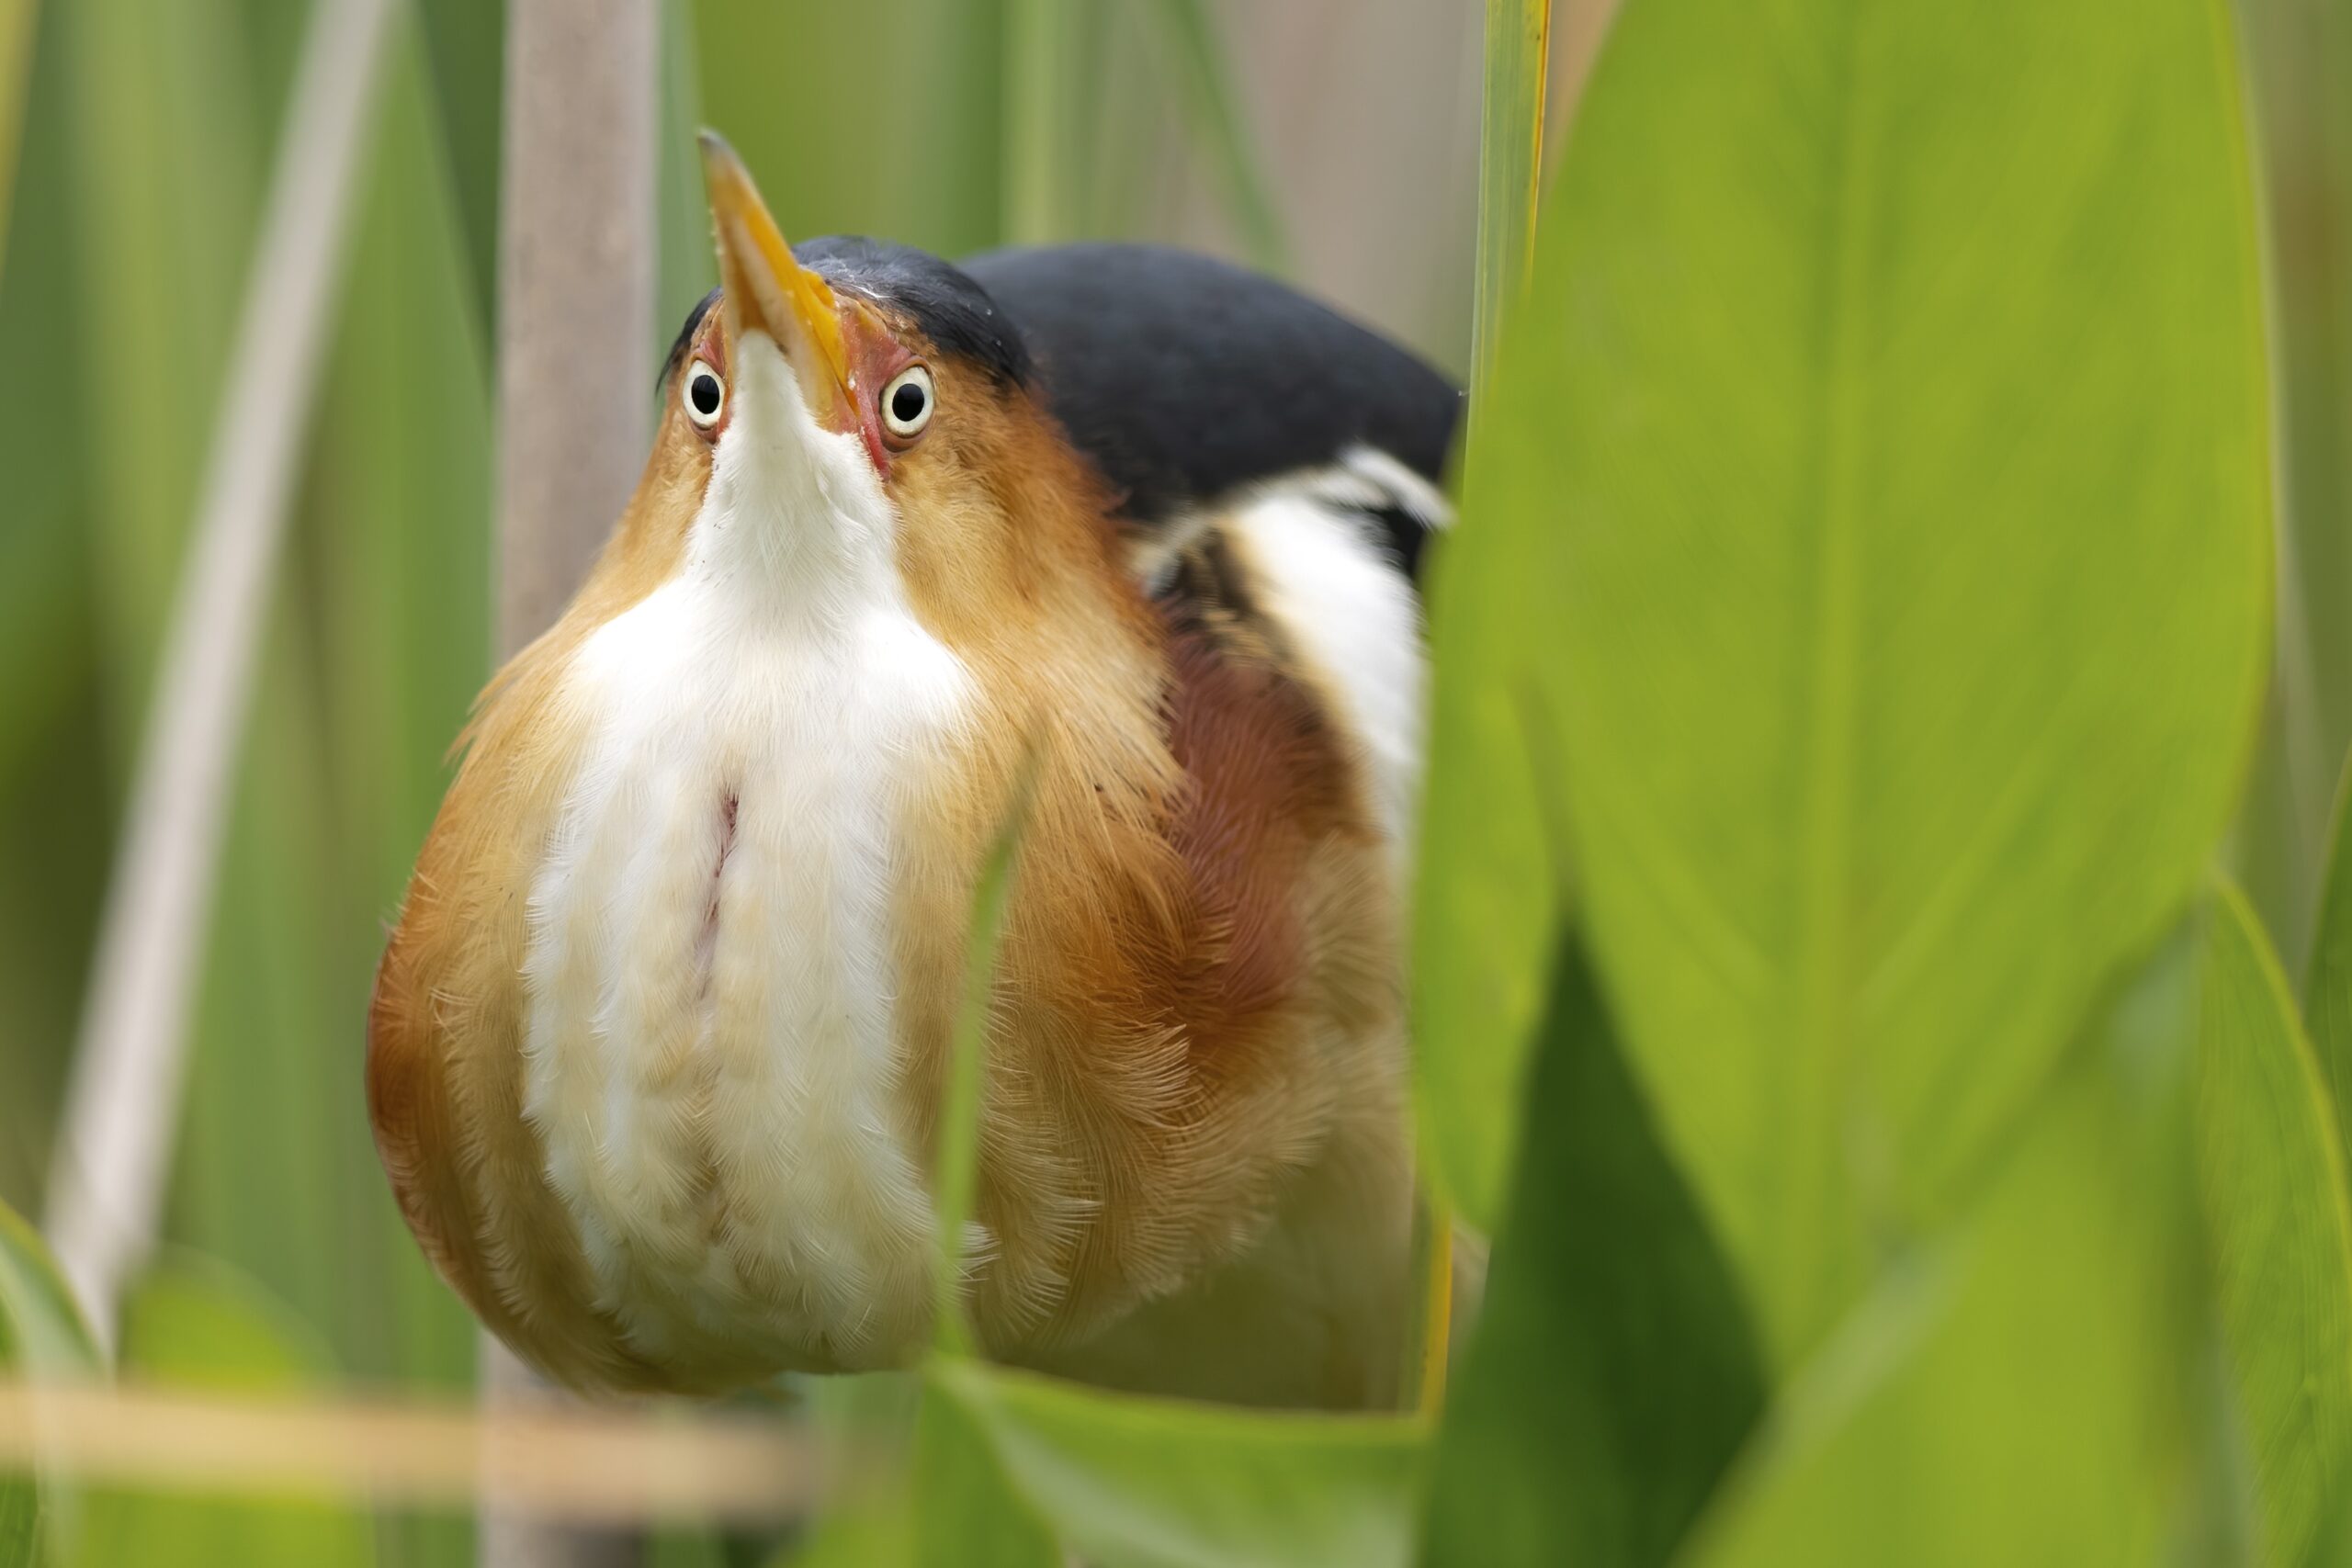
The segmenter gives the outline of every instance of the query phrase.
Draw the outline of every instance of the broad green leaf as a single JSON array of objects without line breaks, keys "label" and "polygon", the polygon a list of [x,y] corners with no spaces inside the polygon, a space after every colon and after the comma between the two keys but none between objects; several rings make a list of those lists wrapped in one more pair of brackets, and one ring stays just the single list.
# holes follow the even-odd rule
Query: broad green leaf
[{"label": "broad green leaf", "polygon": [[1528,633],[1541,624],[1534,589],[1500,554],[1467,542],[1477,524],[1480,480],[1473,472],[1464,520],[1431,564],[1433,682],[1430,757],[1413,918],[1412,1029],[1418,1118],[1428,1167],[1441,1193],[1469,1225],[1489,1235],[1501,1224],[1529,1066],[1542,1017],[1545,969],[1566,907],[1523,728],[1523,712],[1493,672],[1522,667]]},{"label": "broad green leaf", "polygon": [[910,1510],[912,1514],[910,1568],[1061,1568],[1063,1554],[1051,1531],[1012,1488],[987,1432],[972,1412],[956,1399],[934,1389],[926,1394],[917,1423]]},{"label": "broad green leaf", "polygon": [[[1442,671],[1453,628],[1531,616],[1525,645],[1463,630],[1441,685],[1432,818],[1475,800],[1464,779],[1524,765],[1446,715],[1446,693],[1522,691],[1562,761],[1580,909],[1631,1059],[1753,1300],[1773,1364],[1794,1363],[1870,1283],[1873,1252],[1939,1223],[2041,1086],[2110,975],[2186,902],[2242,776],[2267,653],[2268,464],[2260,278],[2228,28],[2218,0],[2149,0],[2122,27],[2108,0],[1996,0],[1961,8],[1886,0],[1658,0],[1620,16],[1548,205],[1531,299],[1505,344],[1438,611]],[[1451,865],[1433,830],[1427,881],[1487,874],[1493,857]]]},{"label": "broad green leaf", "polygon": [[1476,1330],[1440,1431],[1423,1562],[1435,1565],[1562,1562],[1623,1568],[1667,1562],[1761,1411],[1766,1389],[1753,1334],[1729,1268],[1665,1148],[1617,1047],[1579,943],[1566,942],[1555,968],[1555,995],[1524,1102],[1525,1136]]},{"label": "broad green leaf", "polygon": [[942,1360],[928,1371],[931,1397],[956,1403],[985,1436],[1012,1487],[1082,1561],[1107,1568],[1381,1568],[1408,1559],[1423,1439],[1420,1423],[1404,1418],[1253,1414],[1203,1404],[1119,1396],[966,1360]]},{"label": "broad green leaf", "polygon": [[[121,1363],[126,1373],[139,1378],[232,1392],[292,1392],[331,1381],[333,1365],[311,1330],[257,1287],[206,1259],[184,1258],[152,1273],[136,1289],[126,1306]],[[239,1568],[340,1568],[374,1562],[373,1540],[367,1514],[340,1500],[301,1495],[257,1502],[105,1490],[86,1495],[74,1560],[92,1568],[172,1568],[193,1562],[237,1564]]]},{"label": "broad green leaf", "polygon": [[810,1524],[793,1530],[773,1558],[773,1568],[910,1568],[916,1549],[915,1443],[926,1400],[921,1371],[806,1379],[806,1420],[818,1447],[818,1466],[827,1480],[826,1495]]},{"label": "broad green leaf", "polygon": [[[0,1205],[0,1376],[92,1377],[101,1370],[99,1353],[46,1246],[33,1228],[5,1205]],[[0,1472],[0,1568],[14,1568],[43,1561],[45,1485],[28,1476]]]},{"label": "broad green leaf", "polygon": [[2340,1490],[2329,1500],[2312,1549],[2303,1561],[2308,1568],[2339,1568],[2342,1563],[2352,1562],[2352,1490]]},{"label": "broad green leaf", "polygon": [[2197,1007],[2188,956],[2176,944],[2127,997],[2052,1091],[1980,1196],[1951,1228],[1907,1249],[1787,1384],[1765,1427],[1705,1519],[1687,1561],[1696,1568],[1803,1563],[1808,1568],[1973,1568],[1988,1563],[2120,1564],[2224,1560],[2189,1548],[2207,1540],[2215,1467],[2201,1445],[2215,1418],[2202,1393],[2204,1344],[2188,1094]]},{"label": "broad green leaf", "polygon": [[2352,1199],[2330,1100],[2275,954],[2242,894],[2224,886],[2206,919],[2200,959],[2200,1026],[2198,1099],[2199,1169],[2222,1331],[2261,1504],[2266,1562],[2301,1562],[2352,1449]]}]

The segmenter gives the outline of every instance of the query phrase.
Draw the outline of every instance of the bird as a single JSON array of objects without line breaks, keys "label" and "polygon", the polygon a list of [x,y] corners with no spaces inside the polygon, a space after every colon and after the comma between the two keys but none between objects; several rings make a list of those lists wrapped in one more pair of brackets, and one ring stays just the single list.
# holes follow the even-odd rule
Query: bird
[{"label": "bird", "polygon": [[720,279],[678,334],[643,475],[574,600],[481,694],[379,964],[368,1021],[367,1099],[379,1156],[404,1218],[433,1263],[488,1327],[552,1380],[583,1390],[722,1395],[785,1377],[904,1367],[929,1345],[935,1296],[932,1151],[980,869],[1011,813],[1021,815],[988,1003],[976,1186],[959,1299],[989,1358],[1117,1390],[1280,1408],[1384,1409],[1399,1400],[1418,1298],[1402,930],[1427,683],[1418,566],[1450,514],[1442,486],[1464,394],[1411,353],[1282,283],[1171,247],[1098,243],[997,251],[954,265],[910,246],[853,236],[788,245],[737,154],[709,132],[701,143]]}]

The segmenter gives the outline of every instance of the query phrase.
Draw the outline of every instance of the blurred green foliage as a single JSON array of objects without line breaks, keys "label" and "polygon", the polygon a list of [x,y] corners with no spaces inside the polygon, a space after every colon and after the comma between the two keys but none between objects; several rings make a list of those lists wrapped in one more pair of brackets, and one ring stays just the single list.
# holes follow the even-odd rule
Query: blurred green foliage
[{"label": "blurred green foliage", "polygon": [[2201,946],[2197,1098],[2198,1169],[2208,1227],[2222,1344],[2262,1490],[2263,1532],[2274,1562],[2301,1562],[2352,1457],[2352,1212],[2333,1102],[2268,939],[2241,895],[2225,886],[2207,916]]},{"label": "blurred green foliage", "polygon": [[[125,1305],[118,1371],[126,1377],[243,1393],[281,1393],[320,1389],[334,1382],[333,1359],[311,1328],[272,1296],[212,1258],[169,1257],[150,1272]],[[81,1568],[173,1568],[198,1562],[236,1563],[241,1568],[368,1568],[378,1560],[366,1509],[333,1496],[213,1498],[106,1489],[86,1493],[68,1561]]]},{"label": "blurred green foliage", "polygon": [[[37,1233],[21,1218],[0,1204],[0,1371],[14,1377],[90,1377],[102,1371],[97,1348]],[[45,1541],[79,1516],[79,1498],[55,1477],[0,1473],[0,1562],[12,1567],[43,1562]]]},{"label": "blurred green foliage", "polygon": [[[800,1561],[1129,1564],[2316,1561],[2351,1533],[2352,1243],[2343,1152],[2352,1060],[2352,846],[2324,841],[2352,709],[2352,26],[2334,0],[2244,0],[2270,227],[2261,245],[2230,13],[2212,0],[2006,0],[1959,10],[1871,0],[1629,0],[1550,194],[1527,303],[1515,278],[1541,79],[1512,28],[1490,38],[1485,276],[1496,378],[1463,479],[1464,522],[1438,559],[1433,761],[1415,942],[1421,1111],[1437,1186],[1497,1243],[1487,1305],[1442,1417],[1283,1418],[1118,1399],[960,1359],[811,1401],[907,1456],[900,1474],[819,1524]],[[502,8],[418,0],[398,25],[239,779],[206,961],[165,1257],[126,1315],[124,1372],[244,1389],[469,1382],[472,1328],[391,1214],[360,1114],[359,1035],[371,964],[488,654]],[[304,0],[0,3],[0,1202],[37,1213],[89,943],[298,42]],[[872,231],[957,254],[1006,240],[1148,231],[1171,143],[1206,169],[1235,250],[1296,265],[1234,73],[1252,13],[1200,0],[904,0],[888,6],[670,0],[663,17],[660,338],[711,280],[688,131],[724,126],[793,234]],[[303,1502],[137,1497],[0,1480],[0,1565],[46,1533],[58,1561],[467,1562],[466,1522]],[[0,1364],[89,1372],[96,1358],[28,1229],[0,1209]],[[2284,485],[2272,657],[2272,388]],[[659,1560],[714,1563],[743,1547],[678,1531]],[[2219,851],[2245,879],[2193,905]]]}]

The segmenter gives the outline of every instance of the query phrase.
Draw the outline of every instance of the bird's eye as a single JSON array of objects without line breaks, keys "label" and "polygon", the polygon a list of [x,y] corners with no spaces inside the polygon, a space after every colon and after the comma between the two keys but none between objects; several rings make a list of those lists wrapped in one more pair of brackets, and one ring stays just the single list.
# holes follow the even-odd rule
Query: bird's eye
[{"label": "bird's eye", "polygon": [[921,434],[932,417],[935,400],[932,377],[926,368],[919,365],[908,367],[883,388],[880,402],[883,422],[889,434],[899,440],[910,440]]},{"label": "bird's eye", "polygon": [[723,410],[725,402],[725,383],[717,371],[707,362],[696,358],[688,367],[684,388],[684,402],[688,416],[696,425],[707,429],[716,424]]}]

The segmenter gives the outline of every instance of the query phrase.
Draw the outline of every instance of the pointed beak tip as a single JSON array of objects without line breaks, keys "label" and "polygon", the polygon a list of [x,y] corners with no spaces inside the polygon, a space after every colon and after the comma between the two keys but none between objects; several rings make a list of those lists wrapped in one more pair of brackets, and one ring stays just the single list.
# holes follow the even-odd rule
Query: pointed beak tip
[{"label": "pointed beak tip", "polygon": [[704,127],[697,134],[696,141],[707,181],[714,181],[722,175],[741,178],[743,170],[741,160],[729,142],[717,131]]},{"label": "pointed beak tip", "polygon": [[707,128],[697,135],[719,255],[721,283],[729,299],[727,331],[757,330],[775,340],[792,357],[809,404],[829,423],[850,419],[849,373],[838,303],[827,281],[797,262],[741,161],[723,137]]}]

